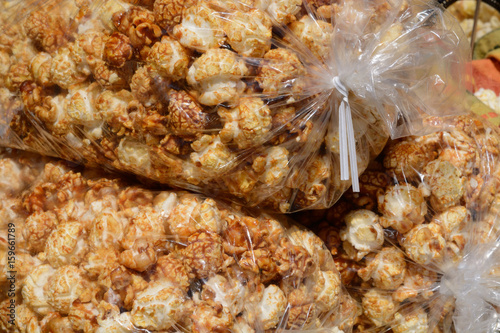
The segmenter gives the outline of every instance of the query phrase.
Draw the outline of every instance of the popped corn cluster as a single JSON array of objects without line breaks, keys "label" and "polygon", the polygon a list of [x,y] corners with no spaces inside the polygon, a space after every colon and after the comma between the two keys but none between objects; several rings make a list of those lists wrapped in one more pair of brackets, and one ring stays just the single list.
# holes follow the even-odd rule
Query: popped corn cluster
[{"label": "popped corn cluster", "polygon": [[[449,332],[456,301],[474,304],[466,290],[480,281],[464,280],[461,287],[455,282],[466,274],[479,278],[481,272],[465,273],[469,268],[489,260],[485,257],[474,257],[479,263],[463,264],[475,246],[480,248],[484,244],[495,244],[500,228],[497,202],[499,197],[500,153],[499,146],[500,134],[496,128],[472,114],[450,118],[446,121],[435,120],[429,125],[438,127],[442,131],[419,137],[409,137],[389,142],[380,157],[360,176],[360,193],[347,192],[331,209],[318,212],[308,223],[316,223],[317,233],[330,250],[344,283],[361,307],[355,322],[354,332]],[[461,313],[466,318],[471,313]],[[465,288],[461,295],[459,288]]]},{"label": "popped corn cluster", "polygon": [[[263,214],[252,216],[236,206],[230,207],[215,200],[186,192],[165,191],[155,192],[138,187],[127,186],[118,179],[104,177],[88,169],[81,173],[63,162],[47,161],[23,153],[2,151],[0,155],[1,186],[0,265],[0,284],[3,291],[8,285],[7,251],[6,234],[9,223],[14,223],[16,236],[15,296],[8,298],[6,292],[0,295],[0,331],[5,332],[170,332],[270,332],[278,329],[303,330],[327,328],[339,331],[350,328],[349,311],[353,301],[342,287],[341,278],[328,250],[320,239],[310,231],[283,223]],[[8,322],[10,299],[16,302],[15,324]]]},{"label": "popped corn cluster", "polygon": [[[346,68],[335,68],[333,57],[336,17],[341,14],[344,24],[359,28],[363,36],[378,36],[378,42],[370,46],[370,57],[386,52],[392,57],[405,57],[406,48],[396,48],[391,43],[404,43],[405,30],[411,31],[420,24],[409,19],[419,11],[404,0],[393,8],[380,0],[370,3],[370,9],[362,8],[355,1],[255,0],[120,0],[100,1],[65,0],[31,8],[19,15],[20,8],[13,5],[19,19],[14,23],[7,12],[0,20],[0,106],[1,113],[0,135],[3,144],[36,151],[95,166],[102,166],[136,174],[166,184],[208,193],[217,193],[245,205],[258,205],[280,212],[326,208],[332,205],[350,185],[350,181],[340,180],[340,130],[338,108],[342,98],[333,84],[331,73],[341,72]],[[400,126],[399,116],[392,106],[394,100],[379,100],[381,96],[395,96],[384,91],[373,93],[378,104],[364,102],[386,77],[373,77],[374,88],[364,91],[366,81],[362,76],[372,70],[353,64],[360,71],[341,74],[359,82],[348,87],[356,141],[356,162],[360,174],[383,147],[389,135],[390,123]],[[367,58],[356,54],[345,53],[345,58]],[[417,86],[428,87],[441,80],[437,79]],[[393,223],[404,218],[403,214],[391,218]],[[395,68],[393,72],[400,73],[407,69]],[[395,87],[391,76],[389,88]],[[397,91],[414,91],[409,87]],[[394,19],[387,25],[384,19]]]}]

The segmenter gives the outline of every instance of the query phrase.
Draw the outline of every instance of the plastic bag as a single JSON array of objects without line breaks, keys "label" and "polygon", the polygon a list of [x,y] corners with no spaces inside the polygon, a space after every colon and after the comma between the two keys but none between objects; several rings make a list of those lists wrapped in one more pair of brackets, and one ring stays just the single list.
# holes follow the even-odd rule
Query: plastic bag
[{"label": "plastic bag", "polygon": [[61,2],[33,1],[27,9],[23,2],[6,15],[2,40],[2,69],[0,144],[133,173],[173,186],[224,196],[248,206],[260,205],[281,212],[330,207],[351,184],[381,150],[390,134],[394,138],[410,134],[421,134],[430,129],[421,122],[427,117],[459,112],[463,96],[462,75],[468,49],[457,23],[438,6],[426,1],[348,1],[344,3],[294,0],[247,1],[225,0],[195,1],[67,1]]},{"label": "plastic bag", "polygon": [[497,128],[475,116],[455,117],[445,122],[439,121],[431,125],[443,130],[427,136],[405,138],[390,142],[378,161],[372,164],[360,178],[361,193],[349,192],[330,209],[316,219],[328,221],[316,226],[318,233],[332,252],[343,282],[362,308],[361,314],[356,321],[354,332],[460,332],[481,333],[498,331],[500,298],[499,290],[500,276],[499,238],[500,232],[499,216],[500,182],[500,135]]},{"label": "plastic bag", "polygon": [[[138,187],[127,186],[120,180],[101,176],[94,170],[85,170],[83,175],[64,163],[44,160],[36,155],[5,151],[0,154],[1,193],[0,264],[2,292],[0,298],[0,332],[46,331],[59,332],[221,332],[273,332],[280,329],[295,331],[310,330],[315,332],[351,330],[352,309],[356,305],[343,288],[331,255],[320,239],[312,232],[262,214],[251,215],[245,211],[199,195],[172,191],[154,192]],[[9,317],[12,302],[15,308],[14,318]]]}]

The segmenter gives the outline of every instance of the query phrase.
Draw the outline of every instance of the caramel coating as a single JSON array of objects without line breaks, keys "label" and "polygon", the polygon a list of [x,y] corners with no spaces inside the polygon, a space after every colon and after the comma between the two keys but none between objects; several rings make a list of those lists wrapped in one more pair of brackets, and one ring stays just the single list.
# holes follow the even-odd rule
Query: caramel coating
[{"label": "caramel coating", "polygon": [[224,128],[220,132],[221,139],[224,143],[228,143],[232,141],[241,149],[245,149],[257,144],[264,142],[266,135],[271,130],[271,112],[268,106],[259,98],[242,98],[239,102],[238,106],[232,109],[227,110],[220,108],[218,112],[224,124]]},{"label": "caramel coating", "polygon": [[300,80],[300,76],[305,73],[305,69],[301,62],[294,52],[283,48],[278,48],[268,51],[264,56],[265,61],[261,67],[256,80],[265,93],[274,96],[287,89],[291,89],[295,92],[299,92],[302,88]]},{"label": "caramel coating", "polygon": [[208,117],[201,105],[197,103],[195,99],[189,95],[186,91],[182,90],[177,91],[173,90],[169,94],[169,102],[168,107],[169,115],[167,116],[168,128],[175,134],[187,138],[200,136],[208,125]]},{"label": "caramel coating", "polygon": [[189,8],[197,2],[190,0],[156,0],[154,3],[154,10],[155,20],[158,25],[159,26],[164,29],[172,29],[173,27],[181,22],[183,16],[183,12],[185,8]]},{"label": "caramel coating", "polygon": [[118,31],[128,36],[130,43],[134,48],[141,49],[149,46],[155,43],[161,36],[161,28],[154,23],[154,14],[148,10],[138,6],[131,6],[127,11],[115,12],[113,15],[112,20],[114,25]]},{"label": "caramel coating", "polygon": [[435,149],[433,149],[433,145],[429,146],[419,144],[413,140],[405,140],[389,146],[384,155],[384,167],[389,171],[393,171],[397,178],[404,181],[413,179],[423,172],[425,166],[436,157]]},{"label": "caramel coating", "polygon": [[184,46],[198,51],[199,52],[205,52],[211,49],[217,48],[223,44],[225,39],[223,30],[222,29],[222,14],[212,9],[206,1],[200,1],[183,10],[181,23],[176,25],[173,29],[173,36]]},{"label": "caramel coating", "polygon": [[383,215],[381,219],[381,225],[386,228],[391,227],[401,233],[406,233],[414,226],[424,222],[427,211],[427,205],[421,192],[410,184],[401,183],[400,185],[392,186],[388,187],[384,196],[380,196],[378,208]]},{"label": "caramel coating", "polygon": [[123,67],[132,57],[134,52],[131,43],[130,39],[125,35],[117,32],[115,32],[105,41],[103,60],[111,66],[119,68]]},{"label": "caramel coating", "polygon": [[49,53],[54,53],[58,48],[67,43],[67,37],[65,34],[64,27],[61,20],[41,10],[32,11],[24,23],[24,28],[29,38],[30,38],[44,50]]},{"label": "caramel coating", "polygon": [[224,22],[224,31],[227,36],[227,41],[238,54],[248,57],[263,57],[265,53],[271,48],[272,26],[272,21],[266,13],[256,8],[255,9],[251,9],[247,12],[236,11],[230,15],[228,17]]},{"label": "caramel coating", "polygon": [[[327,59],[329,55],[332,41],[333,32],[333,28],[331,24],[322,20],[314,20],[310,15],[305,15],[300,20],[292,22],[289,26],[294,35],[300,39],[304,45],[308,47],[313,54],[320,59]],[[285,40],[293,44],[291,37],[286,35]]]},{"label": "caramel coating", "polygon": [[44,289],[44,293],[47,299],[47,303],[51,305],[54,309],[62,314],[68,314],[70,310],[72,303],[77,300],[84,302],[89,302],[92,296],[92,291],[89,287],[89,282],[84,278],[83,273],[78,267],[71,265],[63,266],[56,270],[53,275],[50,276]]},{"label": "caramel coating", "polygon": [[208,105],[215,105],[226,102],[234,103],[237,99],[239,94],[243,92],[245,84],[239,79],[248,74],[248,69],[243,60],[238,57],[234,52],[223,49],[210,49],[200,57],[196,59],[188,70],[187,81],[192,86],[197,87],[200,94],[198,100],[201,104]]},{"label": "caramel coating", "polygon": [[183,256],[187,265],[192,268],[198,278],[207,278],[223,269],[223,264],[225,259],[223,253],[222,241],[219,236],[204,232],[192,234],[188,239],[188,246],[183,251]]},{"label": "caramel coating", "polygon": [[176,81],[186,77],[189,63],[189,54],[179,42],[172,38],[165,36],[160,41],[154,44],[149,52],[147,60],[160,75],[171,78]]}]

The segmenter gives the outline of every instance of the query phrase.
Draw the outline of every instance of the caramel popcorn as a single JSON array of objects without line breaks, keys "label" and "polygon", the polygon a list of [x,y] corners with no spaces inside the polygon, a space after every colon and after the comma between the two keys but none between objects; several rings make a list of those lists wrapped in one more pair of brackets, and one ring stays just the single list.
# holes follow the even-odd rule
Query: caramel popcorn
[{"label": "caramel popcorn", "polygon": [[82,260],[88,249],[88,246],[83,235],[85,233],[83,224],[77,222],[68,222],[59,225],[51,232],[46,241],[45,251],[46,260],[54,267],[59,267],[70,264],[77,265]]},{"label": "caramel popcorn", "polygon": [[182,45],[174,39],[166,36],[163,36],[161,41],[154,44],[149,52],[147,60],[160,75],[176,80],[184,79],[187,74],[189,62],[189,55]]},{"label": "caramel popcorn", "polygon": [[134,301],[131,313],[132,323],[137,327],[152,330],[166,330],[173,326],[178,321],[182,315],[184,304],[184,294],[182,290],[174,286],[169,281],[159,281],[151,283],[148,288],[137,295]]},{"label": "caramel popcorn", "polygon": [[50,74],[52,81],[63,89],[67,89],[71,86],[85,81],[90,74],[90,70],[84,67],[78,62],[80,59],[74,57],[73,54],[69,48],[59,48],[52,58],[50,70]]},{"label": "caramel popcorn", "polygon": [[197,88],[200,94],[198,99],[201,104],[210,105],[215,105],[226,102],[234,102],[243,91],[246,85],[239,79],[248,74],[248,69],[243,60],[239,58],[234,52],[223,49],[210,49],[199,58],[195,60],[188,71],[186,80],[191,85]]},{"label": "caramel popcorn", "polygon": [[192,143],[192,147],[195,152],[191,153],[191,159],[195,165],[199,166],[211,171],[220,172],[229,167],[232,160],[233,154],[221,140],[219,136],[204,135],[198,140]]},{"label": "caramel popcorn", "polygon": [[394,313],[397,309],[397,305],[390,296],[384,293],[380,292],[375,289],[371,289],[363,295],[362,303],[363,307],[363,313],[374,325],[378,326],[382,326],[390,322]]},{"label": "caramel popcorn", "polygon": [[224,32],[222,29],[222,24],[223,20],[220,13],[217,12],[212,9],[206,1],[200,1],[199,2],[183,10],[181,23],[177,25],[173,28],[173,35],[182,45],[188,48],[191,48],[200,52],[205,52],[211,49],[215,49],[223,44],[225,40]]},{"label": "caramel popcorn", "polygon": [[263,57],[265,53],[271,48],[272,27],[272,23],[270,18],[262,11],[256,8],[246,12],[235,11],[235,12],[228,16],[227,20],[224,21],[224,30],[227,35],[227,41],[236,52],[242,56],[251,57]]},{"label": "caramel popcorn", "polygon": [[42,86],[49,86],[53,85],[51,73],[52,57],[50,54],[44,52],[40,52],[31,60],[30,65],[30,69],[34,79],[36,83]]},{"label": "caramel popcorn", "polygon": [[465,178],[462,176],[460,171],[452,163],[438,159],[428,163],[424,170],[426,176],[425,183],[429,188],[431,193],[430,201],[432,208],[439,212],[447,208],[460,204],[462,198],[465,190]]},{"label": "caramel popcorn", "polygon": [[[327,2],[312,3],[299,0],[155,0],[112,0],[108,1],[67,0],[42,7],[35,5],[22,8],[10,1],[0,19],[0,100],[5,126],[0,127],[0,136],[15,145],[89,166],[98,166],[130,173],[170,186],[201,191],[207,194],[216,192],[245,206],[261,206],[275,211],[284,212],[331,206],[349,186],[350,181],[340,181],[338,173],[338,143],[334,150],[327,149],[332,137],[338,142],[337,99],[330,76],[337,70],[330,66],[334,18],[316,15],[318,7],[341,8]],[[356,106],[356,139],[365,141],[357,146],[359,168],[363,169],[382,147],[388,135],[368,112]],[[61,222],[81,219],[88,233],[94,218],[80,211],[81,206],[71,203],[60,207]],[[494,142],[484,135],[485,144],[493,151]]]},{"label": "caramel popcorn", "polygon": [[167,120],[169,128],[173,133],[182,137],[196,137],[203,133],[208,125],[208,116],[204,111],[203,107],[196,102],[197,101],[184,90],[176,91],[172,90],[169,94],[169,102],[168,107],[169,115],[167,116]]},{"label": "caramel popcorn", "polygon": [[211,302],[202,301],[194,306],[193,312],[190,318],[193,324],[192,332],[197,333],[205,333],[210,332],[217,330],[228,331],[233,324],[233,319],[228,309],[224,307],[219,304],[214,304]]},{"label": "caramel popcorn", "polygon": [[427,205],[421,192],[416,188],[409,184],[402,184],[389,187],[383,197],[379,197],[379,202],[378,209],[384,215],[381,218],[381,225],[386,228],[391,227],[401,233],[406,233],[414,226],[424,222],[427,211]]},{"label": "caramel popcorn", "polygon": [[181,23],[184,8],[187,8],[196,3],[190,0],[156,0],[154,3],[154,10],[155,20],[160,27],[164,29],[171,29],[177,24]]},{"label": "caramel popcorn", "polygon": [[154,22],[154,14],[150,11],[139,6],[131,6],[128,10],[115,12],[112,17],[112,22],[118,31],[128,36],[133,47],[140,49],[150,46],[156,42],[161,36],[161,29]]},{"label": "caramel popcorn", "polygon": [[[50,331],[125,332],[138,329],[160,331],[180,328],[189,332],[212,332],[216,330],[255,332],[282,328],[317,328],[330,326],[320,323],[323,319],[335,327],[343,320],[337,312],[345,293],[330,253],[319,238],[309,231],[280,222],[264,214],[247,215],[246,211],[200,195],[173,191],[155,192],[138,187],[127,187],[117,179],[102,178],[102,172],[87,170],[82,174],[63,163],[30,162],[28,153],[7,155],[0,150],[0,165],[13,176],[14,187],[6,178],[5,200],[13,200],[21,195],[13,220],[20,235],[27,238],[17,244],[16,265],[19,293],[16,299],[17,321],[14,326],[0,320],[0,327],[30,328]],[[0,301],[0,312],[4,312],[5,295]],[[7,267],[1,266],[2,277],[6,276]],[[0,258],[5,248],[0,242]],[[5,228],[0,225],[0,240]]]},{"label": "caramel popcorn", "polygon": [[[485,243],[493,244],[498,234],[498,218],[493,216],[497,210],[496,192],[498,188],[496,150],[492,147],[485,148],[484,137],[491,136],[487,141],[494,142],[499,135],[497,131],[471,114],[466,116],[453,117],[436,125],[441,131],[420,137],[410,137],[390,142],[380,157],[360,178],[360,193],[349,192],[329,211],[318,214],[317,229],[320,236],[326,240],[343,281],[359,302],[363,313],[354,325],[354,332],[374,331],[415,332],[443,332],[455,325],[468,327],[468,323],[450,323],[458,317],[470,321],[464,313],[472,311],[467,306],[472,296],[467,281],[482,281],[481,268],[492,254],[483,248]],[[380,227],[380,244],[372,250],[359,247],[359,241],[355,236],[356,216],[366,211],[372,222]],[[370,228],[375,234],[376,227]],[[472,293],[481,299],[481,295]]]},{"label": "caramel popcorn", "polygon": [[266,3],[266,10],[275,21],[280,24],[286,24],[290,22],[297,20],[295,16],[299,12],[301,8],[302,2],[301,0],[272,0]]},{"label": "caramel popcorn", "polygon": [[111,66],[119,68],[123,67],[127,61],[131,60],[134,52],[129,38],[122,34],[115,32],[106,40],[104,47],[104,52],[103,59]]},{"label": "caramel popcorn", "polygon": [[270,329],[274,327],[278,324],[280,319],[285,312],[286,304],[286,297],[281,289],[274,285],[270,285],[264,289],[262,298],[258,305],[257,309],[259,320],[262,324],[264,330]]},{"label": "caramel popcorn", "polygon": [[44,50],[49,53],[55,52],[58,48],[66,43],[68,39],[63,22],[60,17],[57,18],[42,10],[32,11],[24,24],[24,29],[26,30],[26,34],[38,45]]},{"label": "caramel popcorn", "polygon": [[405,314],[397,313],[394,315],[395,323],[392,327],[393,332],[397,333],[408,332],[413,332],[417,333],[424,332],[428,332],[429,328],[428,321],[428,317],[424,309],[417,309],[416,311]]},{"label": "caramel popcorn", "polygon": [[[309,16],[304,16],[298,21],[292,22],[289,26],[291,30],[310,50],[314,55],[320,59],[325,59],[329,56],[329,52],[333,32],[333,28],[330,23],[320,20],[316,21]],[[290,43],[294,43],[288,35],[285,39]]]},{"label": "caramel popcorn", "polygon": [[207,233],[195,233],[188,238],[188,246],[184,249],[183,254],[187,264],[191,267],[198,278],[207,278],[223,269],[224,260],[222,242],[220,237]]},{"label": "caramel popcorn", "polygon": [[226,110],[221,107],[218,112],[224,124],[224,128],[220,132],[221,139],[224,143],[228,143],[232,141],[241,149],[248,148],[256,144],[264,142],[265,136],[271,129],[271,112],[267,105],[259,98],[241,98],[238,106],[232,109]]},{"label": "caramel popcorn", "polygon": [[276,95],[282,90],[291,89],[296,91],[301,89],[300,76],[304,73],[305,69],[296,54],[284,48],[278,48],[268,51],[264,56],[264,62],[256,79],[259,84],[265,93],[272,95]]},{"label": "caramel popcorn", "polygon": [[392,171],[399,180],[409,180],[414,178],[423,172],[424,167],[436,157],[435,146],[435,142],[429,145],[421,144],[415,140],[404,140],[389,146],[384,155],[384,166],[388,171]]},{"label": "caramel popcorn", "polygon": [[386,290],[393,290],[398,288],[404,281],[406,269],[406,264],[404,254],[400,251],[391,247],[384,247],[373,257],[369,259],[369,264],[357,272],[360,277],[365,281],[373,278],[373,285],[378,288]]},{"label": "caramel popcorn", "polygon": [[259,180],[263,183],[268,185],[272,185],[279,184],[284,178],[289,171],[288,160],[289,152],[285,148],[279,147],[271,147],[262,155],[257,157],[254,161],[252,165],[252,169],[259,175]]},{"label": "caramel popcorn", "polygon": [[345,218],[346,228],[342,229],[340,236],[343,241],[348,243],[358,251],[355,255],[355,259],[359,261],[362,257],[370,252],[380,249],[384,241],[383,229],[379,222],[380,222],[380,218],[373,212],[366,210],[359,210],[348,214]]},{"label": "caramel popcorn", "polygon": [[43,289],[47,302],[54,310],[63,314],[68,314],[69,311],[72,304],[75,300],[79,300],[83,302],[90,301],[92,297],[92,291],[89,287],[89,283],[85,278],[82,271],[77,266],[71,265],[59,267],[48,279],[46,285]]}]

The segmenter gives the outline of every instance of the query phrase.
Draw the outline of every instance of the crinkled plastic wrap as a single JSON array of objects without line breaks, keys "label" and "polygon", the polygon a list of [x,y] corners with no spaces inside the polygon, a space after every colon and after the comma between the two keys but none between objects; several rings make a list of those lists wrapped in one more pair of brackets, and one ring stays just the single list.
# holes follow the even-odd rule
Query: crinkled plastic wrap
[{"label": "crinkled plastic wrap", "polygon": [[[319,332],[351,332],[355,303],[343,288],[331,255],[321,240],[310,231],[280,222],[267,215],[251,215],[235,206],[231,207],[209,198],[185,192],[164,191],[156,192],[126,185],[117,179],[100,177],[94,170],[82,174],[60,162],[49,161],[24,153],[3,151],[0,155],[0,272],[0,332],[92,332],[97,333],[134,332],[273,332],[277,330]],[[13,234],[15,248],[14,261],[7,250],[7,239],[12,240]],[[14,300],[16,311],[12,320],[9,306]]]},{"label": "crinkled plastic wrap", "polygon": [[446,122],[431,124],[444,130],[427,136],[410,137],[390,142],[377,163],[373,163],[360,178],[361,193],[349,192],[330,209],[317,219],[326,221],[317,226],[318,233],[331,251],[343,282],[361,307],[353,332],[464,332],[475,333],[498,332],[500,303],[499,284],[500,254],[499,250],[500,222],[499,206],[500,198],[500,136],[496,127],[473,115],[455,117]]},{"label": "crinkled plastic wrap", "polygon": [[309,0],[208,0],[104,1],[66,0],[21,2],[5,11],[0,39],[0,99],[1,105],[0,144],[133,173],[173,186],[227,197],[249,206],[261,205],[279,212],[330,207],[382,149],[390,134],[394,138],[410,134],[422,134],[430,129],[422,123],[427,117],[460,112],[463,67],[468,56],[468,47],[456,22],[437,5],[424,1],[354,1],[336,2]]}]

